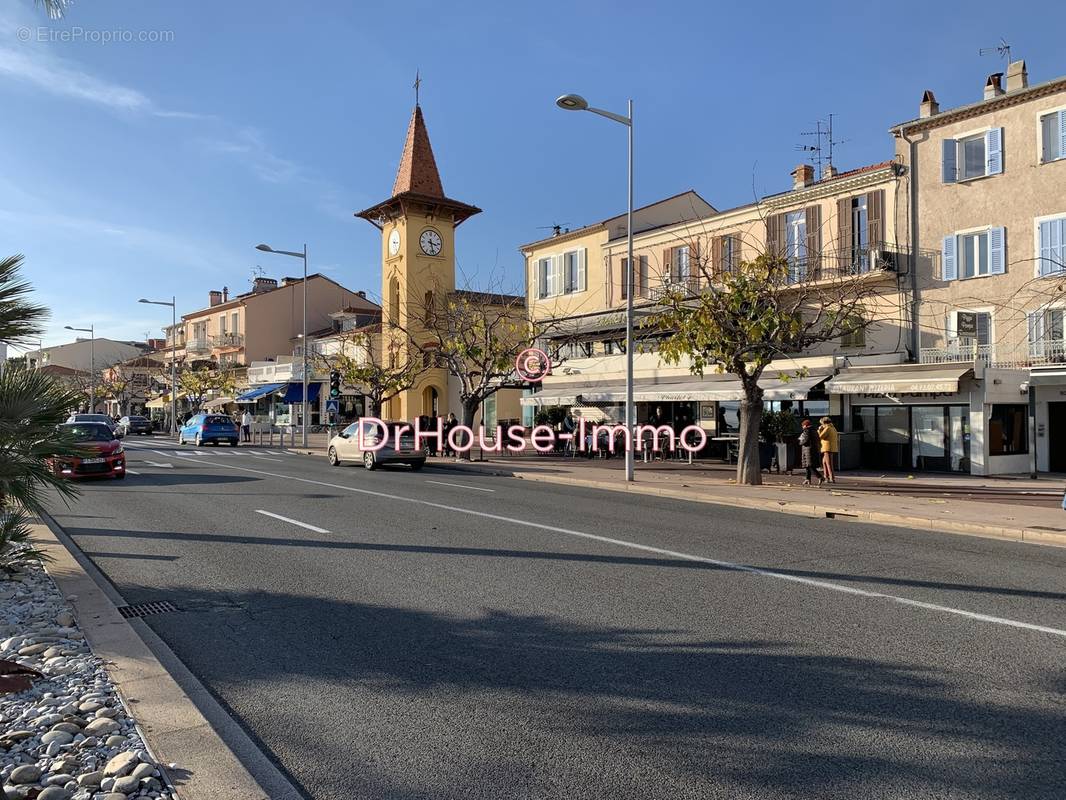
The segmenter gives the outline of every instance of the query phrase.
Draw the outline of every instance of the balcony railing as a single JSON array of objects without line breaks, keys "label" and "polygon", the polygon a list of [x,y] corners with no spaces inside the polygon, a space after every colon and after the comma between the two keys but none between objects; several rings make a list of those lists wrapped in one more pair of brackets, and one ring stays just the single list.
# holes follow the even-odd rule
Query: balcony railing
[{"label": "balcony railing", "polygon": [[948,363],[963,363],[968,362],[981,363],[987,366],[993,366],[994,358],[994,347],[990,345],[984,345],[960,343],[951,343],[944,347],[922,348],[920,352],[920,362],[929,364]]},{"label": "balcony railing", "polygon": [[201,338],[193,338],[188,340],[185,345],[186,351],[191,354],[205,354],[210,353],[212,346],[211,340],[206,337]]},{"label": "balcony railing", "polygon": [[988,367],[1010,369],[1024,369],[1038,366],[1066,364],[1066,339],[1045,339],[1032,342],[1024,342],[1013,346],[1001,344],[993,345],[983,345],[960,343],[951,343],[943,347],[920,349],[920,363],[948,363],[971,362]]},{"label": "balcony railing", "polygon": [[244,335],[239,333],[223,333],[212,337],[212,342],[216,348],[238,348],[244,346]]}]

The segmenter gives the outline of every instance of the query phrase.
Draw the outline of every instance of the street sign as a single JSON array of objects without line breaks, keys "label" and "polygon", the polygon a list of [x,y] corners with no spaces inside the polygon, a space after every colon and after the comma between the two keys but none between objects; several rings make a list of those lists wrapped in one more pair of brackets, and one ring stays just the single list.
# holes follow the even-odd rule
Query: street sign
[{"label": "street sign", "polygon": [[339,413],[339,401],[335,399],[329,399],[326,404],[326,409],[328,413]]}]

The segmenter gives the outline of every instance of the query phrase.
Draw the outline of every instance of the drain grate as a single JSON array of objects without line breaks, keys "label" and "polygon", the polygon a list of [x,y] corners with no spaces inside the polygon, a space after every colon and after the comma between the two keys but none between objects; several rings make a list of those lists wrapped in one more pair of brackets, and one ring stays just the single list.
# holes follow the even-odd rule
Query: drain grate
[{"label": "drain grate", "polygon": [[119,606],[118,610],[124,618],[136,618],[171,612],[177,612],[181,610],[168,601],[160,601],[158,602],[149,602],[131,605]]}]

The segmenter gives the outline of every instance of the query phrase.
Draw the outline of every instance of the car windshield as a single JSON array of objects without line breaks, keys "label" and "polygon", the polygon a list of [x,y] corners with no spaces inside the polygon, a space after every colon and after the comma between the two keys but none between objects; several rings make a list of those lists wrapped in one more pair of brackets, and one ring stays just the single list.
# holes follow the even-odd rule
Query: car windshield
[{"label": "car windshield", "polygon": [[61,428],[77,442],[107,442],[112,441],[113,437],[111,430],[105,425],[98,423],[75,423],[61,426]]},{"label": "car windshield", "polygon": [[140,416],[131,416],[127,419],[132,422],[142,422],[147,421],[146,417]]},{"label": "car windshield", "polygon": [[206,417],[205,424],[214,425],[225,425],[232,424],[232,420],[228,417],[217,415]]}]

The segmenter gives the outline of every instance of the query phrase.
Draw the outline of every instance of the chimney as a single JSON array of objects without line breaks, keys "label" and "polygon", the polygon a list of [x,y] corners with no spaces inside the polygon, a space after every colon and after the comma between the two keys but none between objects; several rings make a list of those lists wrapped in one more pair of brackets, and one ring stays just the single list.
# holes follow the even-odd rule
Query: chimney
[{"label": "chimney", "polygon": [[796,190],[808,187],[814,183],[814,170],[813,166],[806,164],[801,164],[794,169],[791,173],[793,180],[793,189]]},{"label": "chimney", "polygon": [[984,99],[988,100],[1004,94],[1002,83],[1003,73],[993,73],[988,76],[984,89]]},{"label": "chimney", "polygon": [[927,89],[924,93],[920,106],[919,118],[925,118],[930,117],[939,113],[939,105],[932,90]]},{"label": "chimney", "polygon": [[212,307],[221,304],[222,300],[222,292],[215,290],[211,290],[209,293],[209,305]]},{"label": "chimney", "polygon": [[222,302],[224,303],[228,302],[229,297],[228,292],[228,287],[224,286],[222,292]]},{"label": "chimney", "polygon": [[1006,89],[1008,92],[1028,88],[1028,78],[1026,65],[1024,60],[1009,63],[1007,74]]},{"label": "chimney", "polygon": [[822,180],[828,180],[834,178],[838,175],[838,171],[835,166],[831,164],[827,164],[823,169],[822,174]]},{"label": "chimney", "polygon": [[253,284],[253,292],[257,293],[267,291],[276,288],[278,284],[276,279],[261,277],[255,277]]}]

